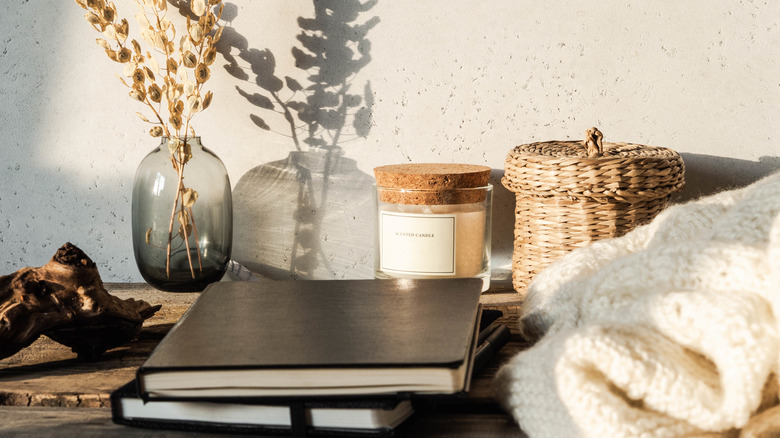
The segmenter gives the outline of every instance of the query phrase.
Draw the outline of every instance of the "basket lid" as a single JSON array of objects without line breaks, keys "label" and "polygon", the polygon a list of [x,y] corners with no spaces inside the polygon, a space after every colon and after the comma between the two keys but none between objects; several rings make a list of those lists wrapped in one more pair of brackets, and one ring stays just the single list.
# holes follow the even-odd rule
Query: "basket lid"
[{"label": "basket lid", "polygon": [[655,198],[667,196],[681,189],[684,185],[684,163],[678,153],[669,148],[628,143],[612,143],[602,142],[602,134],[594,127],[586,132],[586,141],[552,141],[531,143],[515,147],[508,155],[505,162],[505,173],[501,183],[511,191],[537,197],[560,196],[575,198],[590,198],[607,202],[613,200],[630,202],[637,198]]}]

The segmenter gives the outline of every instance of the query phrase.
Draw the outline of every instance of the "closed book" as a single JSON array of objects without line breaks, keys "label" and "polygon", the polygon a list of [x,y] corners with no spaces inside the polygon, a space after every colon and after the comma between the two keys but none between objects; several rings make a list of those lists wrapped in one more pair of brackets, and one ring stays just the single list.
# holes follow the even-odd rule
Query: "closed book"
[{"label": "closed book", "polygon": [[138,371],[139,393],[145,398],[204,398],[334,396],[392,394],[402,392],[446,394],[467,391],[479,322],[481,279],[343,280],[221,282],[208,286],[181,319],[162,340]]},{"label": "closed book", "polygon": [[[111,393],[112,420],[118,424],[138,427],[209,432],[224,432],[262,434],[291,434],[295,428],[300,428],[296,435],[383,436],[392,434],[393,429],[414,413],[412,403],[407,399],[384,399],[355,401],[337,400],[315,402],[301,401],[293,403],[275,404],[232,401],[167,401],[161,400],[143,401],[137,393],[135,382],[131,382]],[[300,410],[301,424],[296,424],[296,409]]]}]

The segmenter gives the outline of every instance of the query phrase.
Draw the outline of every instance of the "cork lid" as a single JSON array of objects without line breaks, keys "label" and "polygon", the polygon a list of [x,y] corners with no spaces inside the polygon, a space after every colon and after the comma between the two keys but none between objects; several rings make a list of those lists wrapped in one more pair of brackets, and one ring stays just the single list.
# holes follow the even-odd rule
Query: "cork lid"
[{"label": "cork lid", "polygon": [[485,199],[486,191],[477,189],[488,185],[491,169],[490,167],[480,165],[449,163],[412,163],[381,166],[374,169],[380,200],[387,203],[425,205],[460,204],[479,202]]}]

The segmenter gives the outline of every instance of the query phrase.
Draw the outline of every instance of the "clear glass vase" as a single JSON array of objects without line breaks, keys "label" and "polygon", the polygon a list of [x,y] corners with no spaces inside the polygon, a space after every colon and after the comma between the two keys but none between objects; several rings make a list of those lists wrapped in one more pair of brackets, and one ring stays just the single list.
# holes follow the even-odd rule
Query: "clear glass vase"
[{"label": "clear glass vase", "polygon": [[225,166],[215,154],[203,146],[199,136],[179,140],[163,137],[161,144],[144,158],[136,171],[132,199],[132,233],[135,259],[139,270],[145,281],[155,288],[165,291],[186,292],[201,291],[209,284],[220,280],[224,274],[231,256],[233,220],[231,186]]}]

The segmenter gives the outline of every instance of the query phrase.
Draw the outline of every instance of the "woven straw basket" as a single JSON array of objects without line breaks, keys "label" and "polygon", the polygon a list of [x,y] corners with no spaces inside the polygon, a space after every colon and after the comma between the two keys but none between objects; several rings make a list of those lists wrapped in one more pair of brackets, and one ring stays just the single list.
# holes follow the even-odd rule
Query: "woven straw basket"
[{"label": "woven straw basket", "polygon": [[619,236],[652,219],[665,207],[672,193],[680,190],[684,184],[684,163],[676,152],[667,148],[624,143],[601,143],[602,134],[595,128],[590,128],[584,142],[566,141],[540,142],[518,146],[507,155],[502,184],[516,195],[513,264],[513,285],[515,290],[524,295],[530,282],[538,272],[573,249],[600,239]]}]

